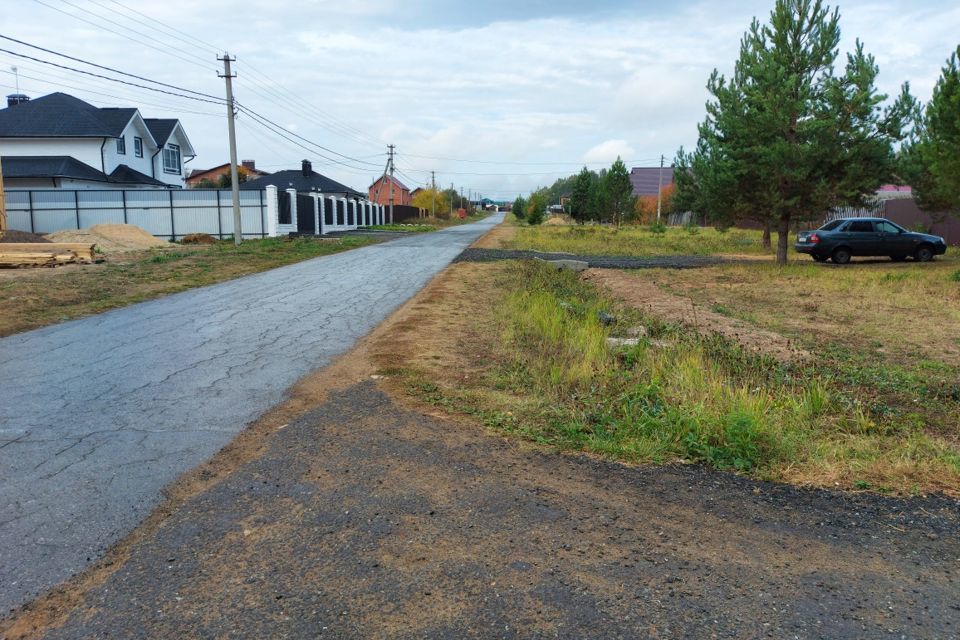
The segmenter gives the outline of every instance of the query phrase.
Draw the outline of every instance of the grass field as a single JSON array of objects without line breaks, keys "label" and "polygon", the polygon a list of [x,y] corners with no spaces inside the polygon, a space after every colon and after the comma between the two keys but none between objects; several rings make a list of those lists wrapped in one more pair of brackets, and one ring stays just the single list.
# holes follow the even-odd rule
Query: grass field
[{"label": "grass field", "polygon": [[273,238],[245,241],[238,247],[231,241],[222,241],[210,246],[172,247],[134,253],[109,256],[105,264],[36,269],[0,270],[0,337],[92,314],[196,287],[202,286],[308,259],[375,243],[373,238],[344,237],[334,240]]},{"label": "grass field", "polygon": [[[383,372],[395,378],[408,394],[449,411],[472,416],[492,428],[561,449],[585,451],[629,462],[697,462],[758,477],[809,485],[907,494],[939,490],[960,495],[960,363],[939,349],[955,340],[960,303],[952,258],[934,265],[855,266],[847,271],[815,265],[791,267],[783,272],[764,264],[682,272],[636,272],[633,277],[656,278],[661,287],[767,327],[792,333],[814,353],[814,359],[786,363],[741,348],[736,342],[626,307],[614,294],[569,273],[559,273],[533,263],[455,266],[449,285],[456,294],[435,295],[420,306],[423,317],[408,322],[409,338],[390,336],[396,343],[381,345]],[[935,296],[945,308],[914,328],[915,342],[899,345],[893,329],[907,328],[926,295]],[[647,336],[631,347],[609,347],[607,337],[639,332]],[[612,327],[597,321],[600,310],[619,318]],[[832,302],[813,302],[820,291]],[[853,271],[863,266],[867,283]],[[439,319],[435,335],[429,319]]]},{"label": "grass field", "polygon": [[732,229],[721,231],[707,227],[668,227],[661,233],[655,232],[648,227],[628,226],[619,229],[607,226],[518,226],[512,239],[505,242],[503,248],[569,253],[583,255],[610,255],[633,256],[666,255],[713,255],[717,254],[773,256],[774,250],[762,248],[762,231]]}]

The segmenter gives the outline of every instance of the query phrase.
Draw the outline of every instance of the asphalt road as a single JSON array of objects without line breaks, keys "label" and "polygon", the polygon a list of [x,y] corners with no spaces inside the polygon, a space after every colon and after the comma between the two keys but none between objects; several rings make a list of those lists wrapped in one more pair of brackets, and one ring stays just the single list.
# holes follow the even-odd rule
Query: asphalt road
[{"label": "asphalt road", "polygon": [[422,234],[277,269],[0,340],[0,615],[79,571],[137,525],[158,502],[163,487],[225,446],[244,426],[281,400],[285,390],[301,377],[344,352],[502,218],[494,216],[483,221],[429,234]]},{"label": "asphalt road", "polygon": [[369,381],[333,394],[324,405],[266,436],[265,452],[177,506],[166,520],[129,548],[121,566],[65,608],[65,620],[39,625],[31,636],[62,640],[94,638],[599,638],[960,638],[958,503],[942,497],[902,499],[811,490],[754,481],[696,466],[633,468],[584,456],[565,456],[489,436],[479,427],[430,418],[398,407]]}]

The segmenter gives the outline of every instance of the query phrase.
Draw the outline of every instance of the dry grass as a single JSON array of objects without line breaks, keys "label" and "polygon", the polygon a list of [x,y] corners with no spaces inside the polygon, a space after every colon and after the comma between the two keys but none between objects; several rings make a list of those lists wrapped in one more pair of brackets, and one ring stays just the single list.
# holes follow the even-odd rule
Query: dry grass
[{"label": "dry grass", "polygon": [[[960,402],[949,399],[949,381],[956,383],[958,370],[943,362],[922,378],[916,369],[876,365],[836,343],[829,357],[817,362],[784,363],[743,350],[726,337],[689,331],[686,327],[624,305],[615,295],[569,274],[552,272],[529,262],[454,266],[431,296],[423,301],[396,335],[377,344],[380,366],[406,394],[453,414],[468,415],[497,430],[559,448],[585,451],[630,462],[696,461],[760,477],[812,485],[906,493],[936,491],[960,494],[960,445],[957,438]],[[607,348],[605,338],[642,323],[650,336],[631,349]],[[621,320],[611,328],[596,323],[596,311],[615,313]],[[677,274],[695,283],[696,271]]]},{"label": "dry grass", "polygon": [[275,238],[246,241],[238,248],[230,240],[205,247],[177,247],[109,256],[107,262],[97,265],[70,265],[53,269],[0,270],[0,337],[100,312],[196,287],[203,286],[300,261],[374,243],[372,238],[345,237],[337,240],[324,240]]},{"label": "dry grass", "polygon": [[760,231],[732,229],[723,232],[707,227],[668,227],[662,232],[656,232],[649,227],[629,226],[617,230],[614,226],[518,226],[514,238],[503,241],[502,248],[531,250],[589,255],[645,256],[656,255],[733,255],[774,256],[773,251],[762,248],[762,235]]}]

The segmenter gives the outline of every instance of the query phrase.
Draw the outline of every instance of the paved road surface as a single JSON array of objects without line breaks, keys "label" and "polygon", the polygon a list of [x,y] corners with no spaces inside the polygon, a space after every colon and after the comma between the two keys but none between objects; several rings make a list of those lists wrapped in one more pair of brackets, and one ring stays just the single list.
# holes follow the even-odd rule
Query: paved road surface
[{"label": "paved road surface", "polygon": [[423,234],[298,264],[0,340],[0,610],[1,614],[84,568],[143,519],[157,503],[161,488],[220,449],[243,427],[277,402],[295,381],[345,351],[499,220],[501,215],[480,222],[431,234]]},{"label": "paved road surface", "polygon": [[429,418],[399,408],[368,381],[334,394],[322,406],[265,437],[264,453],[180,505],[163,523],[130,548],[127,562],[69,607],[68,620],[37,635],[52,640],[96,638],[684,638],[960,638],[958,502],[935,497],[904,500],[807,490],[753,481],[699,467],[631,468],[582,456],[564,456],[511,444],[476,427]]}]

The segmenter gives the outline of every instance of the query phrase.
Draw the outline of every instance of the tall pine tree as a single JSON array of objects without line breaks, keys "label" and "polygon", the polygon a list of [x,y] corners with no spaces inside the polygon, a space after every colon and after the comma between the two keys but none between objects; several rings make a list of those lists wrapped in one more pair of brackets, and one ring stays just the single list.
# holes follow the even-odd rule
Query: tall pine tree
[{"label": "tall pine tree", "polygon": [[707,106],[707,117],[699,128],[700,138],[695,152],[678,154],[678,202],[723,224],[744,218],[771,224],[778,231],[777,262],[786,264],[791,221],[822,217],[831,207],[862,204],[879,185],[892,178],[895,160],[892,144],[904,138],[904,130],[916,105],[906,86],[891,106],[881,107],[887,98],[874,87],[879,68],[858,41],[840,74],[834,70],[840,38],[839,13],[818,0],[778,0],[766,26],[755,19],[741,41],[740,55],[730,80],[715,71],[707,84],[712,97]]}]

